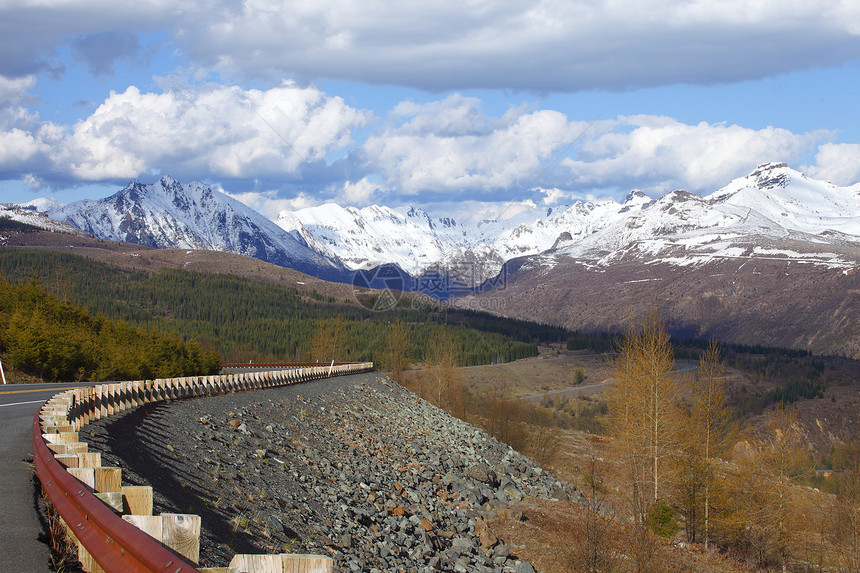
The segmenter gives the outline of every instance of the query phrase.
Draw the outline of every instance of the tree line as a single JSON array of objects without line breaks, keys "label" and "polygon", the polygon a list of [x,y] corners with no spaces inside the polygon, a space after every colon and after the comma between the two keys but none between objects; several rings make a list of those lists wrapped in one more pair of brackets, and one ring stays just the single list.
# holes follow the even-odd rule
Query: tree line
[{"label": "tree line", "polygon": [[[539,342],[565,340],[566,330],[465,310],[428,306],[413,308],[406,299],[389,312],[373,312],[351,300],[338,301],[326,294],[301,292],[290,286],[271,282],[259,282],[227,274],[168,269],[152,271],[124,269],[70,254],[19,249],[0,250],[0,271],[12,283],[21,284],[38,274],[46,289],[61,299],[75,300],[95,314],[122,320],[149,330],[167,333],[175,332],[184,339],[196,339],[203,347],[217,350],[226,362],[332,360],[377,360],[385,351],[386,334],[392,322],[402,322],[408,330],[406,356],[415,363],[426,359],[430,341],[444,330],[452,338],[459,365],[505,362],[536,355]],[[338,320],[342,337],[324,353],[312,343],[316,332]]]},{"label": "tree line", "polygon": [[196,341],[183,339],[177,332],[162,332],[134,327],[123,321],[92,314],[82,306],[61,300],[47,292],[40,280],[34,279],[23,285],[13,285],[0,276],[0,351],[12,368],[48,381],[63,381],[82,380],[93,381],[149,379],[218,373],[220,362],[217,353],[203,350]]},{"label": "tree line", "polygon": [[[637,331],[629,333],[620,343],[614,365],[615,383],[609,393],[608,430],[611,440],[612,462],[603,466],[601,472],[612,472],[620,477],[621,493],[614,515],[597,509],[605,498],[592,491],[592,502],[585,507],[596,514],[586,521],[585,550],[577,551],[579,571],[599,572],[632,570],[638,573],[667,570],[658,555],[656,536],[673,537],[681,530],[687,542],[717,547],[741,556],[757,567],[776,570],[858,571],[860,552],[860,460],[855,447],[846,449],[844,470],[836,478],[836,498],[800,486],[814,468],[814,457],[806,444],[796,412],[787,403],[773,408],[759,432],[741,431],[733,411],[727,406],[724,390],[725,372],[720,347],[712,343],[701,353],[696,377],[680,377],[675,373],[674,350],[668,334],[656,313],[652,313]],[[617,560],[618,547],[607,532],[625,537],[627,561]],[[616,521],[614,528],[606,528],[607,519]],[[592,467],[592,480],[599,468]]]}]

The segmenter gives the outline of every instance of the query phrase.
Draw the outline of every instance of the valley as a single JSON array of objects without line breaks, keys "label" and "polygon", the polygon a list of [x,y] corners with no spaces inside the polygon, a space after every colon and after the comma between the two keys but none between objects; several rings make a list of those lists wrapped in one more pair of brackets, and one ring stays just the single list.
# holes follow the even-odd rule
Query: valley
[{"label": "valley", "polygon": [[[418,506],[404,509],[410,525],[393,520],[383,491],[373,492],[372,499],[340,499],[352,483],[333,488],[304,473],[305,484],[328,495],[333,507],[317,507],[294,491],[272,506],[269,492],[236,500],[225,490],[201,492],[197,501],[210,509],[221,531],[208,542],[214,557],[253,537],[277,545],[329,551],[351,570],[361,570],[370,563],[515,570],[527,561],[541,571],[575,571],[583,533],[602,522],[616,539],[632,539],[630,495],[613,407],[620,336],[635,333],[645,317],[657,313],[673,338],[673,405],[683,419],[694,405],[694,386],[706,342],[715,341],[723,346],[722,390],[737,432],[731,448],[709,463],[732,487],[722,509],[746,523],[734,501],[776,483],[765,454],[779,446],[779,436],[792,436],[792,480],[786,493],[822,527],[772,546],[721,521],[719,551],[704,551],[693,528],[664,535],[652,524],[646,535],[654,564],[697,573],[750,570],[791,559],[796,570],[818,560],[836,567],[844,547],[820,511],[840,511],[853,467],[852,449],[860,432],[857,396],[860,349],[860,244],[855,211],[859,191],[810,180],[782,164],[769,164],[705,198],[678,191],[655,200],[634,191],[623,203],[590,201],[554,211],[522,213],[512,222],[489,221],[472,228],[416,210],[324,207],[267,222],[206,186],[164,179],[150,186],[134,183],[109,200],[69,206],[42,205],[56,221],[28,206],[4,206],[0,218],[0,273],[13,285],[30,284],[61,305],[81,304],[73,313],[104,314],[180,340],[199,339],[204,350],[234,362],[374,360],[390,375],[322,407],[345,409],[365,392],[396,392],[389,409],[420,407],[445,432],[477,426],[495,439],[490,467],[505,463],[502,450],[524,454],[537,475],[554,475],[573,492],[564,500],[553,483],[534,494],[495,492],[456,475],[442,489],[468,504],[427,514],[433,504],[422,498],[437,473],[455,468],[430,456],[414,478]],[[284,438],[262,423],[276,414],[250,402],[223,413],[208,439],[258,446]],[[248,468],[263,476],[270,455],[260,447],[242,457],[206,458],[192,469],[177,465],[173,476],[142,476],[140,480],[164,480],[165,509],[175,507],[176,475],[196,475],[202,468],[229,484]],[[371,448],[352,460],[302,442],[293,473],[310,464],[327,476],[334,459],[351,466],[364,464]],[[675,525],[700,524],[676,492],[667,492]],[[261,420],[256,436],[234,436],[224,424],[240,417]],[[285,519],[298,505],[335,530],[304,530],[300,514]],[[330,422],[307,426],[305,404],[296,404],[303,435],[319,435]],[[13,381],[32,381],[49,370],[27,370],[12,362]],[[445,526],[442,541],[414,527],[421,520]],[[98,372],[63,364],[52,370],[88,379]],[[436,299],[410,289],[441,280]],[[380,264],[402,277],[402,282],[385,283]],[[337,512],[337,503],[365,508],[351,516]],[[603,550],[633,556],[632,549],[610,543]],[[13,352],[21,343],[7,334],[3,350]],[[420,437],[410,436],[401,449],[408,451]],[[360,527],[379,522],[372,535]],[[526,474],[507,473],[512,484]],[[277,452],[282,460],[297,444]],[[808,208],[810,192],[821,200]],[[457,551],[448,542],[459,534]]]},{"label": "valley", "polygon": [[[860,357],[860,328],[857,324],[860,256],[860,190],[811,179],[782,163],[768,163],[704,197],[678,190],[655,199],[635,190],[622,202],[596,199],[545,209],[533,205],[503,219],[465,223],[446,216],[432,216],[418,208],[347,207],[331,204],[281,213],[274,222],[219,191],[198,183],[182,184],[168,177],[147,186],[136,181],[109,198],[66,205],[38,200],[29,205],[7,205],[0,209],[0,217],[67,233],[60,240],[10,234],[0,241],[9,245],[45,242],[66,250],[74,247],[127,268],[167,266],[233,273],[330,293],[343,301],[351,298],[349,285],[370,280],[369,287],[384,288],[396,283],[396,299],[405,291],[419,290],[437,299],[456,298],[461,305],[581,331],[618,331],[652,307],[659,308],[674,335],[709,338],[727,343],[760,344],[808,350],[815,353]],[[138,247],[110,246],[104,241],[125,241]],[[87,244],[82,230],[98,239]],[[256,263],[234,255],[244,255],[263,262]]]}]

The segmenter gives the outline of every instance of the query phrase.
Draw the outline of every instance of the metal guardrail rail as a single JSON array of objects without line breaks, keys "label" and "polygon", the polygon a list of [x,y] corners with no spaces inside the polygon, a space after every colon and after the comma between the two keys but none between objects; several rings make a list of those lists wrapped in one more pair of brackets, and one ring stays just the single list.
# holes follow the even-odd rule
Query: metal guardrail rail
[{"label": "metal guardrail rail", "polygon": [[41,434],[40,420],[38,411],[34,417],[33,430],[34,461],[37,474],[51,502],[79,540],[105,571],[190,573],[198,570],[195,566],[131,524],[123,520],[75,478],[71,476],[61,464],[55,460],[53,452],[49,450]]},{"label": "metal guardrail rail", "polygon": [[88,487],[69,473],[56,459],[45,438],[45,434],[76,433],[78,429],[89,422],[144,404],[164,400],[218,395],[223,393],[280,386],[333,376],[365,372],[373,369],[373,363],[318,365],[290,370],[243,373],[116,383],[65,391],[49,399],[33,417],[33,449],[36,472],[50,500],[73,534],[105,572],[191,573],[197,570],[195,565],[123,519],[93,494]]},{"label": "metal guardrail rail", "polygon": [[333,364],[335,366],[349,365],[356,363],[342,362],[325,363],[317,362],[285,363],[256,363],[251,362],[247,363],[227,363],[221,364],[221,369],[259,368],[274,368],[278,369],[283,368],[295,368],[318,367],[329,367]]}]

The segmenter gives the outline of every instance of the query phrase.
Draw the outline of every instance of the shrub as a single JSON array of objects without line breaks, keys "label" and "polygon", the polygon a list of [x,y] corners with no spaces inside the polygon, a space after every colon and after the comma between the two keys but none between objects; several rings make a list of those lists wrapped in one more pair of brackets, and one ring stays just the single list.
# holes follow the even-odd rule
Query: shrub
[{"label": "shrub", "polygon": [[659,499],[649,508],[647,520],[647,525],[653,532],[662,537],[671,538],[678,532],[680,528],[676,511],[664,499]]}]

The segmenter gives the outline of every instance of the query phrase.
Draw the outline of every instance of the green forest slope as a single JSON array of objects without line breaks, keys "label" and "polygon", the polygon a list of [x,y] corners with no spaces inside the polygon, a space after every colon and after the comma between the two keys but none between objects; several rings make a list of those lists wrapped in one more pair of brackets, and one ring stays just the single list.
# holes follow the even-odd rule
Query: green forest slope
[{"label": "green forest slope", "polygon": [[36,275],[48,292],[61,299],[82,304],[90,313],[121,320],[147,330],[173,334],[183,340],[196,339],[203,348],[216,350],[225,362],[305,360],[309,358],[314,332],[335,318],[343,323],[346,341],[339,355],[326,358],[341,361],[374,360],[382,351],[387,331],[392,323],[400,320],[409,327],[408,357],[414,361],[422,361],[429,341],[444,330],[454,341],[459,365],[469,365],[511,361],[536,354],[540,342],[565,340],[569,334],[560,329],[463,310],[413,304],[411,299],[402,299],[395,309],[376,313],[353,301],[336,301],[329,296],[301,293],[291,287],[255,281],[230,275],[166,269],[155,272],[123,269],[75,255],[40,250],[0,249],[0,274],[12,285],[27,284]]}]

